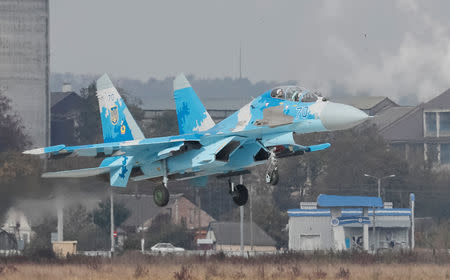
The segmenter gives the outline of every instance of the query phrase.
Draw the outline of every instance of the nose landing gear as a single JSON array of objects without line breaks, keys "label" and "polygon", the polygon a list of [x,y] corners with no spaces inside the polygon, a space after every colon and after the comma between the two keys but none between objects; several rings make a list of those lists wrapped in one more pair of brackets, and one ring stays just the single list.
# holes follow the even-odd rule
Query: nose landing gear
[{"label": "nose landing gear", "polygon": [[268,170],[266,173],[265,180],[267,184],[276,185],[278,185],[277,184],[279,180],[279,174],[277,169],[273,169],[272,171]]},{"label": "nose landing gear", "polygon": [[277,184],[279,180],[278,165],[278,159],[277,159],[273,148],[271,151],[270,149],[270,155],[268,161],[268,165],[266,173],[265,180],[267,184],[275,185]]}]

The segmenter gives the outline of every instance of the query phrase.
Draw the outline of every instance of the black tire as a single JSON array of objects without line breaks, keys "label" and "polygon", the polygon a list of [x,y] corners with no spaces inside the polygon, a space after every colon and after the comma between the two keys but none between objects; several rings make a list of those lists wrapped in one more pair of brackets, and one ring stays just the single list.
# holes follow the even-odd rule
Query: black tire
[{"label": "black tire", "polygon": [[266,183],[273,185],[277,185],[277,184],[279,180],[279,174],[277,170],[272,170],[266,174]]},{"label": "black tire", "polygon": [[170,197],[169,193],[166,187],[162,186],[156,186],[153,192],[153,196],[155,204],[160,207],[163,207],[167,205],[169,201],[169,197]]},{"label": "black tire", "polygon": [[248,191],[246,187],[243,185],[239,184],[234,187],[234,191],[232,193],[232,198],[236,205],[237,204],[238,206],[242,206],[246,204],[248,200]]}]

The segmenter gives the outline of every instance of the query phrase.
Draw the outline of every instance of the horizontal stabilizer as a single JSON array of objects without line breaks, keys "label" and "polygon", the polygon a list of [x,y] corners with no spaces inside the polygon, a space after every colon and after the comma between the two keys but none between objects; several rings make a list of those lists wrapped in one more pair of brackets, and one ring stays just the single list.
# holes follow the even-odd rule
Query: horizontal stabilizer
[{"label": "horizontal stabilizer", "polygon": [[53,146],[42,148],[38,148],[24,151],[23,154],[38,155],[49,153],[56,153],[65,148],[67,146],[63,145],[56,145],[58,146]]},{"label": "horizontal stabilizer", "polygon": [[107,173],[110,171],[110,167],[99,167],[97,168],[90,168],[84,169],[70,170],[54,172],[47,172],[42,174],[42,178],[77,178],[95,176]]}]

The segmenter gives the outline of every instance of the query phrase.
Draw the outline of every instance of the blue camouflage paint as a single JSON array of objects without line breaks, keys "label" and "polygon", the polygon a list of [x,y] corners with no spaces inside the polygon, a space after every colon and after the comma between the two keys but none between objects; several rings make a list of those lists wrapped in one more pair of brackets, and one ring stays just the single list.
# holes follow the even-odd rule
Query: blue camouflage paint
[{"label": "blue camouflage paint", "polygon": [[[236,130],[239,121],[238,116],[242,109],[236,112],[224,120],[208,131],[210,134],[223,133],[228,133],[236,131],[241,131],[260,130],[268,133],[267,126],[259,126],[255,125],[255,121],[263,119],[264,110],[271,107],[283,106],[283,113],[287,116],[293,117],[293,123],[282,127],[272,128],[270,133],[289,132],[293,130],[298,133],[307,133],[315,131],[327,131],[318,117],[312,113],[309,107],[315,103],[306,103],[296,102],[273,98],[270,95],[270,91],[268,91],[263,94],[252,101],[249,106],[250,110],[248,125],[238,130]],[[304,126],[304,121],[308,121],[308,126]]]},{"label": "blue camouflage paint", "polygon": [[114,122],[111,119],[112,113],[107,111],[109,110],[104,107],[102,108],[101,117],[103,133],[104,143],[112,142],[116,142],[133,140],[134,139],[127,121],[124,114],[124,110],[128,110],[125,104],[122,99],[120,101],[116,101],[115,104],[117,106],[118,116],[118,120]]},{"label": "blue camouflage paint", "polygon": [[134,119],[131,115],[125,103],[107,75],[107,73],[97,80],[96,87],[97,85],[97,94],[99,105],[102,127],[104,142],[113,142],[126,141],[140,139],[144,139],[145,137]]},{"label": "blue camouflage paint", "polygon": [[178,121],[178,125],[180,134],[189,134],[207,130],[214,126],[214,123],[200,100],[184,75],[180,74],[176,78],[174,82],[174,97]]},{"label": "blue camouflage paint", "polygon": [[123,157],[122,165],[120,174],[119,175],[120,178],[124,179],[126,174],[128,171],[127,166],[126,168],[127,161],[127,157]]},{"label": "blue camouflage paint", "polygon": [[[262,157],[254,158],[261,150],[266,150],[274,146],[284,146],[290,154],[300,151],[317,151],[330,147],[328,143],[309,146],[297,145],[293,139],[293,133],[304,133],[317,132],[326,130],[320,119],[320,114],[325,102],[323,101],[305,103],[271,97],[271,91],[267,91],[218,124],[216,126],[184,75],[179,75],[174,82],[174,95],[180,135],[145,139],[128,109],[107,75],[103,75],[97,82],[97,95],[99,99],[101,120],[103,129],[104,143],[98,144],[67,147],[62,145],[31,151],[35,154],[48,153],[55,155],[94,156],[106,157],[100,165],[104,174],[109,170],[111,186],[126,187],[133,167],[139,167],[143,173],[139,180],[155,178],[163,176],[162,159],[166,159],[167,171],[170,179],[189,179],[202,185],[209,175],[225,174],[229,172],[243,171],[251,167],[266,163],[266,158]],[[230,149],[225,159],[219,153],[227,144]],[[86,172],[86,174],[93,174],[96,172]]]}]

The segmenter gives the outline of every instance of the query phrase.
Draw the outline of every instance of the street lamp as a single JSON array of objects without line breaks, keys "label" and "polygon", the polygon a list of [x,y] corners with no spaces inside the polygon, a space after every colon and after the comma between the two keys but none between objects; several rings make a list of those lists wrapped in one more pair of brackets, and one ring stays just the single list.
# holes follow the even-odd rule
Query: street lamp
[{"label": "street lamp", "polygon": [[397,175],[394,175],[394,174],[383,177],[378,177],[367,174],[364,174],[365,177],[370,177],[376,179],[378,184],[378,197],[381,197],[381,180],[383,179],[395,177]]}]

